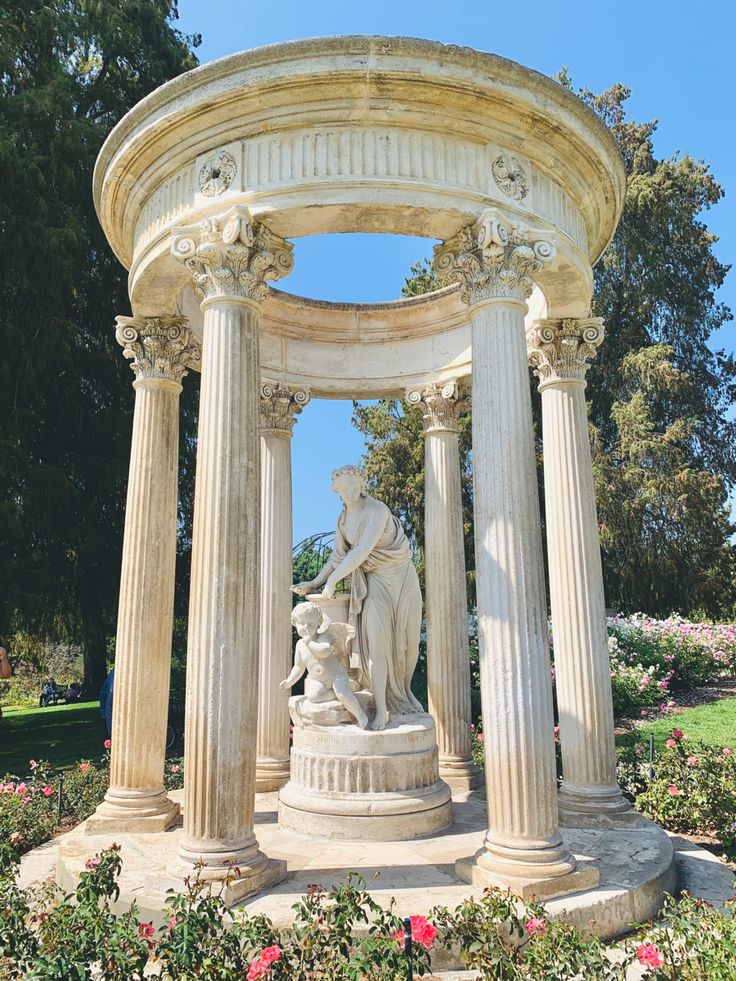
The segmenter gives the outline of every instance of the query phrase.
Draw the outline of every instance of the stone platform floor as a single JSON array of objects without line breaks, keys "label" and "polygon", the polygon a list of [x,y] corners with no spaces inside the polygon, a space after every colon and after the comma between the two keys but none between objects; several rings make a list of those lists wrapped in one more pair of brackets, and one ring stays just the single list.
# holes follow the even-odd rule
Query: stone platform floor
[{"label": "stone platform floor", "polygon": [[[256,798],[256,831],[262,850],[269,856],[287,861],[288,878],[266,891],[239,904],[250,913],[266,913],[279,927],[291,924],[292,906],[312,882],[328,887],[343,881],[349,871],[360,871],[376,901],[387,905],[393,897],[399,915],[426,914],[436,905],[456,906],[465,898],[482,892],[455,877],[454,863],[458,858],[470,856],[481,846],[485,825],[485,802],[478,793],[453,801],[454,823],[447,831],[432,837],[397,843],[355,842],[320,840],[277,827],[277,794],[262,794]],[[645,820],[622,829],[561,830],[581,865],[594,861],[601,873],[599,887],[546,902],[547,910],[607,938],[624,932],[632,922],[645,920],[657,910],[663,893],[679,886],[716,903],[732,896],[734,875],[712,854],[684,840],[670,835]],[[166,870],[176,857],[182,823],[167,832],[136,836],[127,834],[86,835],[83,825],[26,855],[21,864],[21,885],[55,874],[62,887],[71,890],[86,859],[115,841],[122,846],[121,910],[136,899],[142,919],[161,923],[162,896],[154,884],[166,878]],[[461,966],[451,962],[434,964],[436,970]]]}]

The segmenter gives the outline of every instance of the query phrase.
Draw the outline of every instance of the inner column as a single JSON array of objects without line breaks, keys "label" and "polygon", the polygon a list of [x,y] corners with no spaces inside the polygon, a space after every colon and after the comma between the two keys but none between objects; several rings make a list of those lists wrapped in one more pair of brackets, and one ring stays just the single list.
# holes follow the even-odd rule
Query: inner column
[{"label": "inner column", "polygon": [[288,693],[280,689],[279,682],[290,673],[292,659],[292,628],[290,619],[292,603],[292,484],[291,443],[295,419],[310,399],[305,389],[292,390],[283,385],[264,384],[261,388],[261,494],[262,516],[260,683],[259,687],[256,789],[258,793],[278,790],[289,780],[290,764]]}]

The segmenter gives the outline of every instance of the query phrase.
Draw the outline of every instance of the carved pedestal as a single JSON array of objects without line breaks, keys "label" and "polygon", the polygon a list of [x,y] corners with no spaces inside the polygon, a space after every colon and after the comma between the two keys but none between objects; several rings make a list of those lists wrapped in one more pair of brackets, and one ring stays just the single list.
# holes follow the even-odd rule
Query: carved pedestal
[{"label": "carved pedestal", "polygon": [[331,838],[377,841],[402,841],[435,833],[449,826],[452,820],[450,787],[439,777],[438,754],[434,722],[428,714],[401,717],[382,731],[363,731],[356,725],[314,726],[300,724],[295,726],[291,760],[291,779],[279,793],[279,824],[306,834]]}]

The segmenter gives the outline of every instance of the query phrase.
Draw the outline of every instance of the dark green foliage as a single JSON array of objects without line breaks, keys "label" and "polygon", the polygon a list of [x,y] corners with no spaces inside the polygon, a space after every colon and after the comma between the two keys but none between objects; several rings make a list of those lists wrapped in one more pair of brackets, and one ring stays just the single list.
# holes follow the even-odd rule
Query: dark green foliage
[{"label": "dark green foliage", "polygon": [[[114,315],[129,313],[125,271],[110,252],[95,215],[91,194],[92,171],[97,152],[111,128],[131,106],[164,81],[197,64],[189,46],[198,40],[181,36],[171,25],[177,15],[176,0],[0,0],[0,230],[3,240],[3,262],[0,268],[0,481],[0,544],[0,639],[17,630],[77,639],[84,648],[86,688],[96,692],[105,674],[106,646],[116,611],[133,400],[132,375],[114,339]],[[192,411],[183,412],[184,448],[191,449]]]},{"label": "dark green foliage", "polygon": [[[626,613],[644,609],[652,615],[666,615],[675,610],[689,615],[731,616],[736,598],[736,558],[726,497],[736,484],[736,421],[728,415],[736,393],[736,366],[733,356],[710,348],[711,334],[731,318],[730,310],[714,298],[728,270],[713,254],[714,237],[699,217],[724,194],[705,163],[686,156],[657,160],[651,143],[656,123],[639,124],[626,119],[624,105],[629,90],[618,84],[597,97],[584,90],[579,95],[607,122],[619,144],[629,177],[624,213],[612,244],[596,266],[593,314],[605,318],[606,338],[588,374],[588,393],[593,442],[593,462],[608,604]],[[421,428],[418,418],[397,401],[356,408],[354,420],[367,442],[366,464],[375,493],[398,512],[418,549],[423,545],[423,458]],[[470,430],[466,420],[461,437],[468,568],[472,563]],[[415,263],[402,291],[407,297],[431,291],[438,285],[426,263]],[[539,433],[539,399],[535,392],[533,406]],[[572,88],[566,71],[557,80]]]}]

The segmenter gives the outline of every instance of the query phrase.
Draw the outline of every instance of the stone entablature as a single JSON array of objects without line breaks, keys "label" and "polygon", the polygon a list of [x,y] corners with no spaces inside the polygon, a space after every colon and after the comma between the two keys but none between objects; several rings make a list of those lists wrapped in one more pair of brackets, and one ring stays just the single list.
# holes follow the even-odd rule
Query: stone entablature
[{"label": "stone entablature", "polygon": [[432,188],[454,188],[502,206],[511,204],[530,216],[534,214],[564,232],[583,254],[587,252],[587,236],[584,221],[570,194],[527,160],[495,146],[471,143],[447,134],[381,127],[331,127],[265,135],[214,149],[198,157],[153,190],[142,209],[135,230],[134,251],[137,256],[181,219],[218,199],[229,204],[245,191],[252,200],[262,193],[285,188],[293,190],[331,182],[337,186],[353,184],[386,187],[404,184]]},{"label": "stone entablature", "polygon": [[285,239],[317,233],[363,231],[421,235],[446,241],[490,206],[506,210],[512,220],[553,232],[559,253],[537,282],[548,301],[548,316],[581,316],[588,308],[592,286],[590,267],[611,239],[625,191],[625,176],[615,143],[601,121],[576,97],[551,80],[495,55],[408,38],[318,38],[239,53],[172,80],[135,107],[110,135],[100,155],[95,176],[95,205],[112,247],[131,272],[131,297],[135,312],[155,311],[164,295],[177,296],[182,284],[181,269],[171,262],[168,240],[174,226],[202,221],[234,205],[247,206],[256,218]]}]

